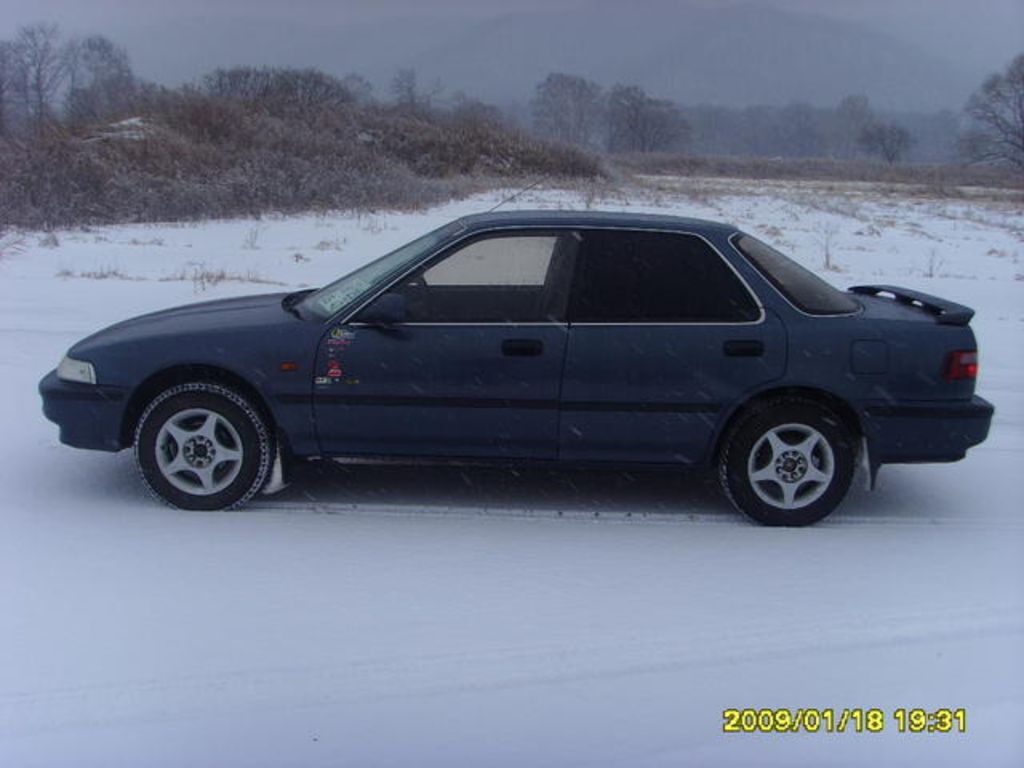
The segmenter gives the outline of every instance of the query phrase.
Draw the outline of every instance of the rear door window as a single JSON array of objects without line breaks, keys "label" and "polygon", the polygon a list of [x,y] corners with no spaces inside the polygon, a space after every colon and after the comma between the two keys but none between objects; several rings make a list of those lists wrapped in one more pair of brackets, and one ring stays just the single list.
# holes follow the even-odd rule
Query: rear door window
[{"label": "rear door window", "polygon": [[734,271],[708,243],[694,235],[672,233],[617,230],[592,230],[583,232],[583,242],[576,273],[570,319],[579,323],[746,323],[759,321],[761,315],[760,306]]}]

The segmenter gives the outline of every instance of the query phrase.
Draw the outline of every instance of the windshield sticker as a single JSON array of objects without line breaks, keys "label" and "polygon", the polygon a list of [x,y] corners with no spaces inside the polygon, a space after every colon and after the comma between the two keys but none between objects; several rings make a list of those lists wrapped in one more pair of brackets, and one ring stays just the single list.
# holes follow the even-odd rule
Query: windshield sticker
[{"label": "windshield sticker", "polygon": [[318,297],[317,302],[320,308],[327,314],[333,314],[347,305],[372,286],[372,282],[364,278],[353,278],[348,283],[338,287],[334,290],[326,293]]}]

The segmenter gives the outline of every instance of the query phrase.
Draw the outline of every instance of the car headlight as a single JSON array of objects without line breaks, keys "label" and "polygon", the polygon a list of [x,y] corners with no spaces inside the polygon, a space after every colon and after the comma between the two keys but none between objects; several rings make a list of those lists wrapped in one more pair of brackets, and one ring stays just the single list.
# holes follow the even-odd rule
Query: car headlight
[{"label": "car headlight", "polygon": [[58,378],[65,381],[92,384],[96,384],[96,375],[94,366],[88,362],[78,360],[65,356],[61,361],[57,369],[57,374]]}]

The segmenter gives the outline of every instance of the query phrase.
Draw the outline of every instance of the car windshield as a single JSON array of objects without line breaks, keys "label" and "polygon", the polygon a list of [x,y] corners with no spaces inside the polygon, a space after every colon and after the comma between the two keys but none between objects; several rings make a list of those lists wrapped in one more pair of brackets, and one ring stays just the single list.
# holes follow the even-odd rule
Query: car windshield
[{"label": "car windshield", "polygon": [[807,314],[820,315],[833,315],[853,313],[860,309],[860,305],[847,295],[830,285],[815,274],[766,244],[746,234],[732,238],[733,245],[794,305]]},{"label": "car windshield", "polygon": [[304,314],[322,320],[336,314],[365,293],[383,285],[391,278],[399,275],[450,237],[465,228],[461,221],[455,221],[433,231],[365,265],[308,295],[300,302],[299,307]]}]

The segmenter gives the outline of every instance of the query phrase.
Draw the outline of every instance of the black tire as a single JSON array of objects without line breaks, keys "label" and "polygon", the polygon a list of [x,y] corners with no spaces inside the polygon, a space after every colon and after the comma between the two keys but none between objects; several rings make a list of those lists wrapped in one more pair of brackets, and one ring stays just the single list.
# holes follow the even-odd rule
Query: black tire
[{"label": "black tire", "polygon": [[783,397],[757,404],[739,419],[726,438],[719,464],[720,481],[726,494],[735,507],[759,523],[771,526],[803,526],[815,523],[830,514],[845,497],[854,473],[856,454],[854,436],[838,415],[822,404],[801,398]]},{"label": "black tire", "polygon": [[274,452],[271,434],[259,412],[244,396],[224,386],[206,382],[195,382],[172,387],[158,395],[147,407],[140,418],[135,433],[135,453],[137,465],[146,487],[162,501],[174,507],[190,510],[218,510],[241,506],[266,483]]}]

